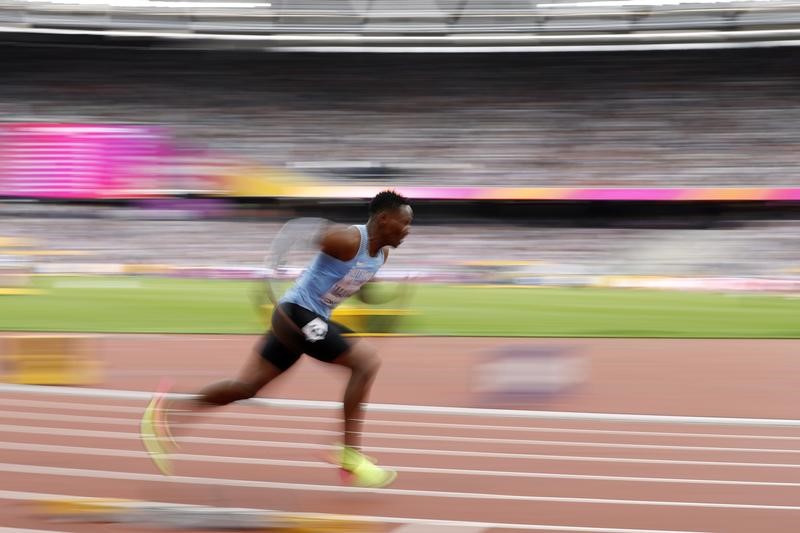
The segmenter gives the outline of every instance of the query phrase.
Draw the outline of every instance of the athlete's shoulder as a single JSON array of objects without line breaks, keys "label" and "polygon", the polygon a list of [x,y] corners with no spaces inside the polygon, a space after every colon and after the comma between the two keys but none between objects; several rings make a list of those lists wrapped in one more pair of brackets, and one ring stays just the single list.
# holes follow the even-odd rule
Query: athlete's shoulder
[{"label": "athlete's shoulder", "polygon": [[326,254],[343,261],[348,261],[354,258],[357,254],[360,246],[361,234],[357,227],[336,224],[328,227],[323,234],[320,241],[320,249]]}]

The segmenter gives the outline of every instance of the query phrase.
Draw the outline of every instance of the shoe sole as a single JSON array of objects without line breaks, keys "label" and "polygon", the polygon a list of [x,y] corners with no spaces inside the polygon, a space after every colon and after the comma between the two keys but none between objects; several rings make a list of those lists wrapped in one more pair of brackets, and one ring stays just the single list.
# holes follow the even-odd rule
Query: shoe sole
[{"label": "shoe sole", "polygon": [[162,444],[155,430],[155,421],[158,402],[160,397],[156,396],[149,403],[143,414],[140,425],[140,437],[144,447],[157,469],[164,475],[168,476],[172,476],[172,468],[167,453]]},{"label": "shoe sole", "polygon": [[[381,469],[386,473],[386,477],[380,482],[376,484],[359,484],[356,476],[350,471],[342,467],[335,451],[318,455],[324,461],[336,466],[339,473],[340,480],[343,485],[356,486],[364,488],[380,488],[385,487],[394,482],[397,476],[397,472],[387,468]],[[374,464],[378,462],[370,456],[364,455],[365,458]]]},{"label": "shoe sole", "polygon": [[396,480],[397,476],[397,472],[393,470],[387,469],[382,469],[386,474],[383,480],[377,483],[369,484],[360,484],[355,476],[353,476],[354,485],[359,487],[366,488],[384,488],[390,485]]}]

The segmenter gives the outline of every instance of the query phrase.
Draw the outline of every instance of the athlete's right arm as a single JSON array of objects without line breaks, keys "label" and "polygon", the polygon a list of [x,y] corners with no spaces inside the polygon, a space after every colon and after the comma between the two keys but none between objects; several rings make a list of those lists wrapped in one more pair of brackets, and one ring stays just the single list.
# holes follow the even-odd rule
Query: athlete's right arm
[{"label": "athlete's right arm", "polygon": [[274,269],[282,266],[291,250],[313,250],[319,245],[320,235],[325,232],[329,222],[321,218],[304,217],[290,220],[281,228],[272,243],[269,256],[271,260],[268,266]]},{"label": "athlete's right arm", "polygon": [[360,241],[360,233],[358,229],[352,226],[346,226],[336,225],[327,228],[321,235],[320,244],[320,250],[324,253],[342,261],[349,261],[355,257],[358,252]]}]

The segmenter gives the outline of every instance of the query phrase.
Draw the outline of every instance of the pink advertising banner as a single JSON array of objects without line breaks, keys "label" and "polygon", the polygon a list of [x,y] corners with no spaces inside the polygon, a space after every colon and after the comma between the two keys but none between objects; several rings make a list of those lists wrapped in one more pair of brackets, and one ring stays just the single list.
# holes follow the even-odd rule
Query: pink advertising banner
[{"label": "pink advertising banner", "polygon": [[165,136],[156,127],[133,125],[109,125],[62,123],[13,123],[0,125],[0,196],[36,198],[74,198],[97,199],[141,196],[136,192],[157,188],[160,176],[159,165],[169,150]]}]

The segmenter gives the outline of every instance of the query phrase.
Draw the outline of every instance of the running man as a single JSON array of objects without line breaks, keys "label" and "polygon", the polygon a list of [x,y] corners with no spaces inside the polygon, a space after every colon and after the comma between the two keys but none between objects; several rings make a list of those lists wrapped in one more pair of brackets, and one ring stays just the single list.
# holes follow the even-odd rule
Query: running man
[{"label": "running man", "polygon": [[[345,367],[351,371],[343,399],[343,445],[337,448],[334,461],[344,470],[350,473],[354,485],[366,487],[382,487],[391,483],[397,475],[394,471],[379,467],[361,452],[362,403],[365,402],[380,365],[380,360],[374,348],[367,343],[342,336],[353,331],[330,319],[332,311],[346,298],[358,292],[376,273],[387,260],[390,248],[397,248],[409,233],[413,212],[407,199],[393,191],[383,191],[376,195],[369,204],[369,217],[366,224],[349,226],[331,225],[322,229],[313,239],[320,251],[309,266],[280,300],[272,315],[271,328],[264,337],[259,347],[235,379],[211,384],[189,399],[170,401],[168,406],[164,405],[164,394],[156,394],[145,411],[141,424],[143,443],[158,468],[167,475],[172,472],[167,455],[172,445],[166,412],[180,416],[250,398],[290,367],[305,353],[321,361]],[[275,239],[286,242],[308,239],[309,235],[291,235],[290,223]]]}]

